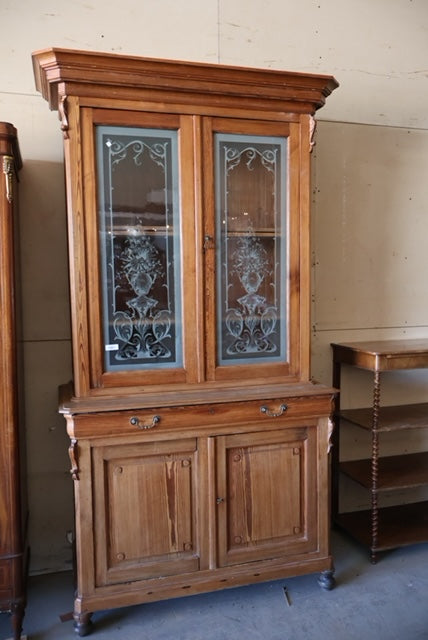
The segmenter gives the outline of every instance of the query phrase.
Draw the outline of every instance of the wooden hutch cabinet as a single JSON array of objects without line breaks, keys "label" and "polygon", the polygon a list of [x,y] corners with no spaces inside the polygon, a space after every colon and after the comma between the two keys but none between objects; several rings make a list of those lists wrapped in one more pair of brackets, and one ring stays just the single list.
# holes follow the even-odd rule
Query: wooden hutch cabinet
[{"label": "wooden hutch cabinet", "polygon": [[68,207],[69,253],[74,381],[61,391],[61,408],[71,440],[70,453],[75,489],[77,557],[76,631],[83,636],[89,631],[92,611],[319,571],[323,587],[333,587],[333,567],[329,546],[328,450],[333,390],[310,382],[309,162],[314,130],[313,114],[338,83],[331,77],[55,49],[33,54],[36,86],[59,115],[64,138]]},{"label": "wooden hutch cabinet", "polygon": [[0,611],[10,613],[14,640],[21,638],[22,623],[25,609],[26,525],[25,457],[23,412],[21,399],[21,345],[18,276],[18,173],[22,166],[16,129],[12,124],[1,122],[0,127],[0,161],[1,165],[0,184],[0,335]]}]

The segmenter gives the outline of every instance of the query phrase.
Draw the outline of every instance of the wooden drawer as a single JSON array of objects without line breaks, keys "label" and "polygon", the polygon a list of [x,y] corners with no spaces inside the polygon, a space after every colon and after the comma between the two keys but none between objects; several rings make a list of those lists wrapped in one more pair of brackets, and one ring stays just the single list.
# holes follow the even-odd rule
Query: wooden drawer
[{"label": "wooden drawer", "polygon": [[188,431],[193,429],[210,428],[257,424],[268,426],[274,424],[283,425],[301,419],[330,415],[330,399],[327,395],[309,399],[305,397],[277,398],[244,402],[234,402],[134,409],[130,411],[110,411],[82,414],[74,416],[66,415],[69,435],[76,438],[104,437],[111,435],[135,434],[153,431],[157,433],[172,430]]}]

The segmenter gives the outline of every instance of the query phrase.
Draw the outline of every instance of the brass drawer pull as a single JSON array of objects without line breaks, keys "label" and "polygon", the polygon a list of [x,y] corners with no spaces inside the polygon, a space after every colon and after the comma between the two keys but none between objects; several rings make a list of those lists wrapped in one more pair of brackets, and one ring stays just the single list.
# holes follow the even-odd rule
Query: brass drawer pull
[{"label": "brass drawer pull", "polygon": [[277,412],[270,411],[268,407],[264,405],[260,407],[260,412],[263,413],[269,417],[278,417],[282,415],[287,409],[288,408],[286,404],[281,404],[279,408],[279,411]]},{"label": "brass drawer pull", "polygon": [[154,415],[152,419],[152,423],[150,424],[145,424],[141,423],[139,418],[135,416],[131,417],[130,420],[130,424],[134,426],[137,426],[137,428],[145,430],[154,428],[160,421],[160,416],[156,415]]}]

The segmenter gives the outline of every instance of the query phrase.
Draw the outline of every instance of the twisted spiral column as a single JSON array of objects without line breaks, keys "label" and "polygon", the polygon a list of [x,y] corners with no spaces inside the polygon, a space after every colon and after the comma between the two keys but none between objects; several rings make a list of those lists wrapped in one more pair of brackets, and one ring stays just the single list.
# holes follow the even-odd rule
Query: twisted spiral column
[{"label": "twisted spiral column", "polygon": [[372,446],[371,469],[371,553],[370,560],[374,565],[376,562],[376,550],[378,546],[379,513],[378,504],[378,476],[379,454],[379,435],[378,431],[379,421],[380,395],[380,372],[375,370],[374,375],[373,402],[372,431]]}]

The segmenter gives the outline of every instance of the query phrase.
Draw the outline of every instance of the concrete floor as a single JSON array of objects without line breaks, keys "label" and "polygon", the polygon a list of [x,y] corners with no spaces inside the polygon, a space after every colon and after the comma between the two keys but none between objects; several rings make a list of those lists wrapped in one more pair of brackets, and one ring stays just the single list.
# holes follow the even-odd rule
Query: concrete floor
[{"label": "concrete floor", "polygon": [[[333,532],[332,547],[335,560],[337,585],[333,591],[324,591],[317,584],[317,576],[309,575],[190,597],[95,613],[93,617],[94,629],[89,638],[100,640],[428,640],[428,544],[417,545],[392,551],[382,556],[376,565],[370,565],[367,551],[342,534]],[[60,616],[69,612],[73,605],[72,577],[70,573],[39,576],[30,578],[27,610],[24,622],[24,630],[29,640],[62,640],[76,638],[72,621],[61,622]],[[4,613],[0,618],[0,640],[10,638],[9,615]],[[288,601],[283,593],[287,586]]]}]

